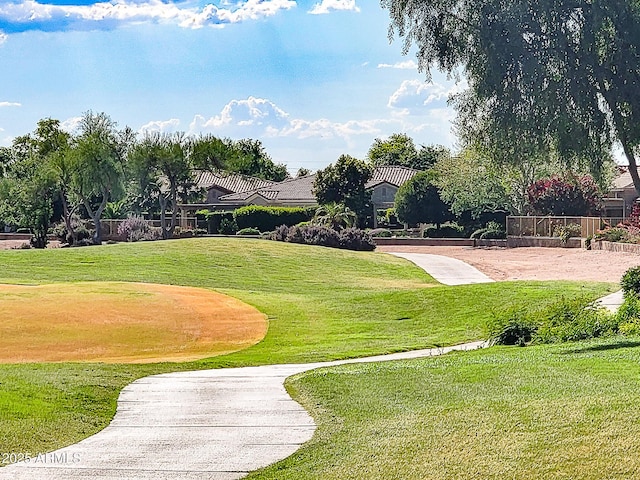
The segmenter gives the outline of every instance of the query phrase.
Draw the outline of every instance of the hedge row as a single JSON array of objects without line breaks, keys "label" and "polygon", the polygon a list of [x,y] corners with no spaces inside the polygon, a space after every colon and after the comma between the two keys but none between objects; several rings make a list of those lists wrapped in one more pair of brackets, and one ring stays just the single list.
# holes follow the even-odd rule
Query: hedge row
[{"label": "hedge row", "polygon": [[302,244],[323,246],[344,249],[360,251],[373,251],[376,247],[369,233],[359,229],[352,227],[337,231],[327,227],[314,225],[302,226],[293,226],[289,227],[282,225],[277,228],[264,237],[271,240]]},{"label": "hedge row", "polygon": [[304,208],[300,207],[277,207],[255,206],[251,205],[238,208],[234,211],[213,211],[203,210],[196,213],[199,228],[205,229],[210,233],[223,233],[232,234],[236,231],[229,231],[229,226],[233,225],[236,230],[242,230],[248,228],[254,228],[262,232],[272,231],[277,227],[281,225],[291,226],[308,221],[312,218],[315,212],[315,207]]}]

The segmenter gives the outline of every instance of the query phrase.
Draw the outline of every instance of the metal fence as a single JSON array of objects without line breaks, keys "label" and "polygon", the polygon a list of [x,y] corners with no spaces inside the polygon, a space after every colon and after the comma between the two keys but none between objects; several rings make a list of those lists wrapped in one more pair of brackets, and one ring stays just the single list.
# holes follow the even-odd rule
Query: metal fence
[{"label": "metal fence", "polygon": [[558,227],[573,225],[579,225],[581,228],[581,237],[586,238],[593,235],[606,225],[616,225],[624,220],[622,218],[580,217],[547,216],[508,216],[506,220],[507,236],[519,236],[550,237],[557,236],[556,231]]}]

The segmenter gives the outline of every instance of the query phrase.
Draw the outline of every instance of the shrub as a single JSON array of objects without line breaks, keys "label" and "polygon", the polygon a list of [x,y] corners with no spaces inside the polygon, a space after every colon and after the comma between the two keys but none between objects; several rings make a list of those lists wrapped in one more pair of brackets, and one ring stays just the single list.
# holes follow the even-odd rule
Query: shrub
[{"label": "shrub", "polygon": [[424,230],[423,237],[428,238],[460,238],[464,237],[464,228],[454,223],[441,226],[439,229],[435,227],[431,226]]},{"label": "shrub", "polygon": [[506,239],[506,232],[501,224],[497,222],[493,221],[489,221],[485,228],[478,229],[471,234],[470,239]]},{"label": "shrub", "polygon": [[137,216],[130,216],[118,225],[118,234],[126,238],[127,241],[132,242],[143,240],[156,240],[157,239],[156,229],[152,229],[148,222],[141,217]]},{"label": "shrub", "polygon": [[230,220],[227,218],[222,218],[218,231],[218,233],[225,235],[233,235],[237,232],[238,228],[237,224],[234,220]]},{"label": "shrub", "polygon": [[562,244],[565,245],[567,244],[569,239],[573,237],[581,237],[582,233],[582,229],[581,225],[577,224],[570,224],[566,225],[559,225],[555,227],[552,233],[553,237],[559,237]]},{"label": "shrub", "polygon": [[301,207],[272,207],[251,205],[236,209],[233,213],[233,217],[239,229],[250,228],[256,228],[261,231],[271,231],[280,225],[286,225],[290,226],[295,225],[301,222],[309,221],[313,215],[309,215],[309,210]]},{"label": "shrub", "polygon": [[620,333],[628,335],[636,335],[640,333],[640,297],[635,295],[626,296],[623,303],[619,308],[616,314],[616,320],[619,326]]},{"label": "shrub", "polygon": [[541,343],[554,343],[580,340],[598,337],[618,332],[616,318],[609,314],[604,307],[599,306],[585,298],[581,297],[573,299],[562,299],[540,313],[540,325],[536,334],[535,340]]},{"label": "shrub", "polygon": [[392,232],[388,229],[382,228],[376,228],[378,229],[373,229],[369,231],[370,236],[372,237],[389,238],[393,236]]},{"label": "shrub", "polygon": [[306,226],[294,226],[288,227],[283,225],[263,237],[271,240],[302,244],[323,246],[355,250],[366,250],[370,251],[376,248],[368,233],[356,228],[343,229],[340,233],[328,227],[314,225]]},{"label": "shrub", "polygon": [[537,181],[528,187],[527,191],[528,203],[535,215],[584,216],[592,215],[598,212],[600,201],[600,195],[596,184],[592,177],[587,175],[582,177],[576,177],[565,179],[555,176]]},{"label": "shrub", "polygon": [[621,280],[621,284],[625,299],[626,298],[634,297],[636,298],[640,298],[640,266],[629,268],[625,273],[624,273]]},{"label": "shrub", "polygon": [[619,318],[608,313],[606,309],[583,297],[572,299],[562,299],[550,305],[537,310],[513,309],[493,319],[488,325],[489,341],[495,344],[525,345],[530,342],[535,343],[554,343],[581,340],[614,334],[619,331]]},{"label": "shrub", "polygon": [[222,220],[226,219],[233,222],[233,212],[221,211],[205,211],[209,213],[204,213],[206,221],[206,225],[207,233],[214,234],[219,233]]},{"label": "shrub", "polygon": [[497,316],[488,326],[488,335],[490,344],[511,345],[515,345],[524,346],[532,341],[533,337],[537,330],[538,326],[522,309],[511,309]]},{"label": "shrub", "polygon": [[246,235],[260,235],[260,231],[258,229],[254,228],[244,228],[239,230],[235,233],[239,236]]},{"label": "shrub", "polygon": [[354,227],[350,227],[339,232],[339,248],[358,251],[371,251],[375,250],[376,246],[369,233]]},{"label": "shrub", "polygon": [[630,238],[628,230],[622,226],[612,227],[608,226],[603,229],[596,232],[594,236],[594,240],[601,240],[613,242],[628,242]]}]

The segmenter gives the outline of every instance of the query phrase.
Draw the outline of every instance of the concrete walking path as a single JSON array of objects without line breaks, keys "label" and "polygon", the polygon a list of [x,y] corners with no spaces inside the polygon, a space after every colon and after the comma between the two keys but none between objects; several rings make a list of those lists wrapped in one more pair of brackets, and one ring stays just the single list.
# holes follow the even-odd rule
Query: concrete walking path
[{"label": "concrete walking path", "polygon": [[458,285],[495,282],[492,279],[472,266],[460,260],[453,258],[440,255],[413,253],[389,252],[389,254],[408,260],[424,270],[435,279],[439,282],[446,285]]},{"label": "concrete walking path", "polygon": [[119,400],[117,412],[111,424],[100,432],[74,445],[37,457],[29,461],[0,468],[0,479],[31,480],[160,480],[168,479],[195,480],[223,480],[240,479],[252,471],[283,459],[294,453],[312,437],[316,427],[310,415],[286,393],[283,383],[288,376],[317,368],[358,363],[420,358],[439,355],[458,350],[469,350],[483,347],[485,342],[474,342],[468,344],[323,363],[221,369],[164,374],[139,379],[122,390]]}]

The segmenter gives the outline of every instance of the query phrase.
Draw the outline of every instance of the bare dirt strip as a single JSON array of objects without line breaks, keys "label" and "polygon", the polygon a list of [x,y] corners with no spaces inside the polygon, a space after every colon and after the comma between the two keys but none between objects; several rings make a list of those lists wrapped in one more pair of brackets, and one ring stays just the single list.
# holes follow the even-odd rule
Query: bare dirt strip
[{"label": "bare dirt strip", "polygon": [[78,361],[90,361],[134,363],[166,361],[185,361],[229,353],[246,348],[260,341],[267,332],[268,324],[265,315],[254,308],[234,298],[205,289],[177,286],[116,282],[84,282],[34,286],[18,285],[0,285],[0,363]]},{"label": "bare dirt strip", "polygon": [[435,247],[385,246],[378,247],[376,251],[389,252],[425,253],[451,257],[467,262],[494,280],[563,280],[596,281],[617,283],[628,268],[640,265],[640,255],[620,252],[591,251],[583,249],[565,248],[509,248]]}]

